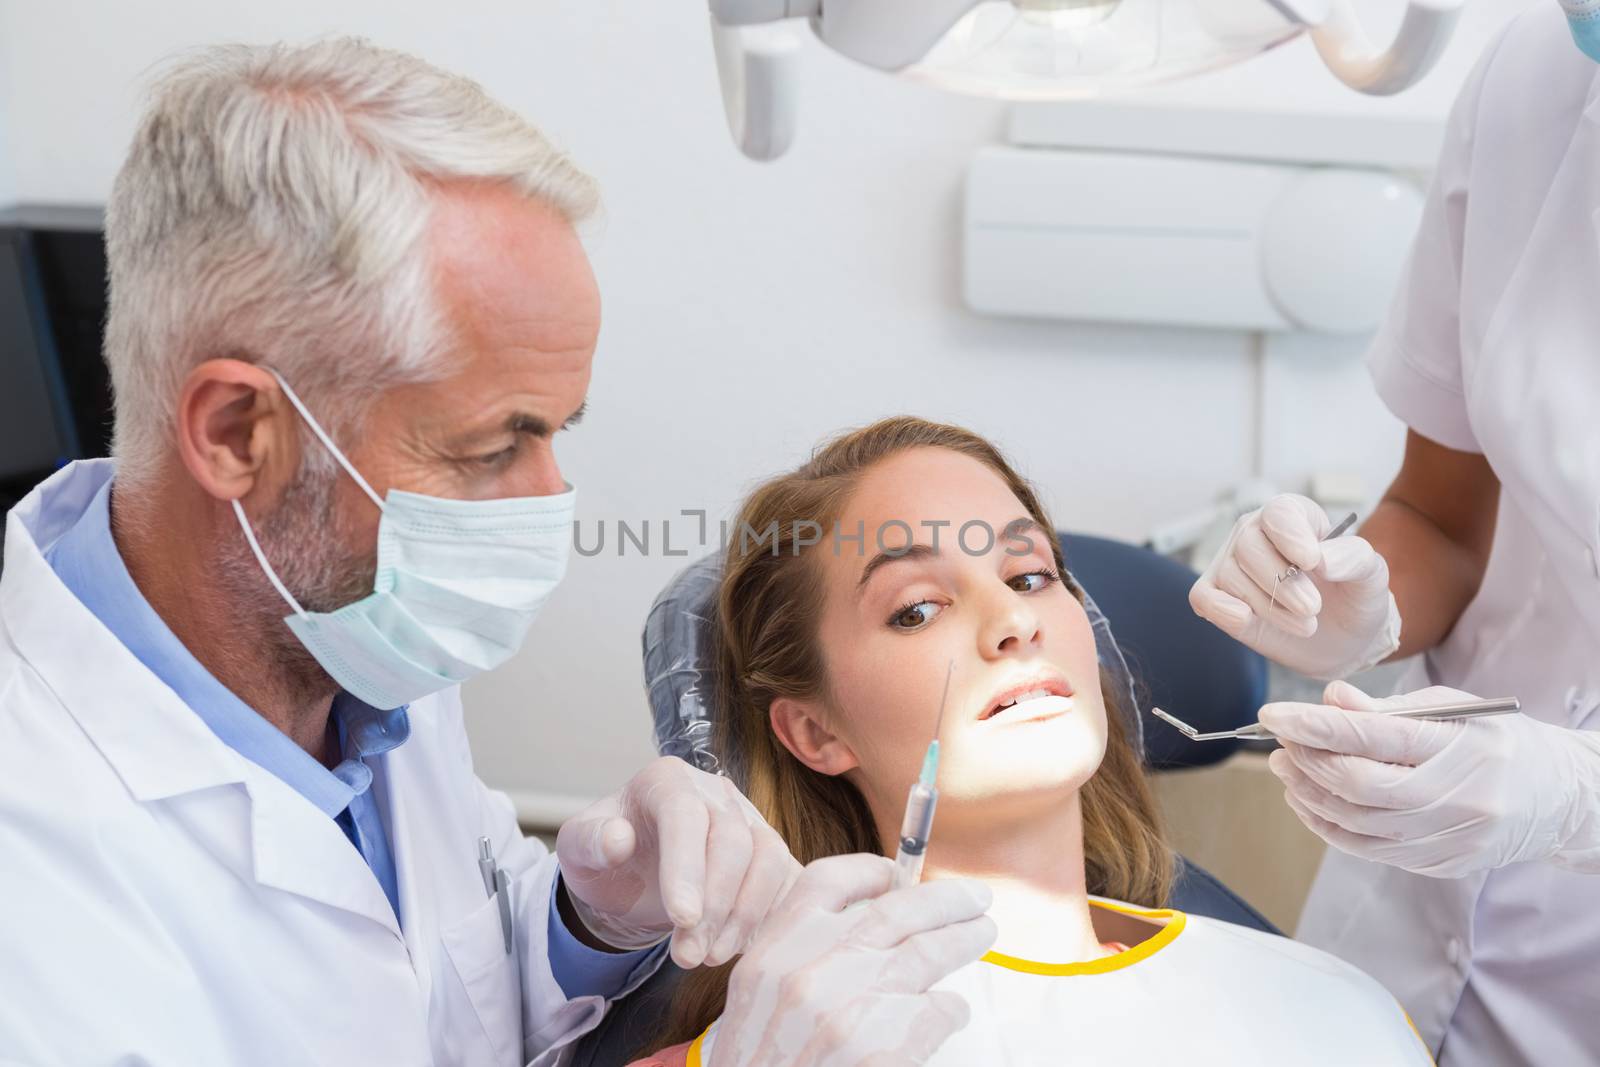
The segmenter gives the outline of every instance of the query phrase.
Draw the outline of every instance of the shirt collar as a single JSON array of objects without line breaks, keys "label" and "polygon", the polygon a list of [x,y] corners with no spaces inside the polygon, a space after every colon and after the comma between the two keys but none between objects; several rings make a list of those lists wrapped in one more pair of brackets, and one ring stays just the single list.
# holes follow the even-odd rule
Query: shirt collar
[{"label": "shirt collar", "polygon": [[61,581],[147,669],[177,694],[228,747],[280,778],[328,816],[338,816],[356,796],[369,789],[373,774],[363,760],[394,748],[409,738],[410,726],[406,707],[380,711],[341,691],[332,708],[344,760],[330,771],[210,674],[173,633],[140,592],[115,545],[110,526],[111,479],[106,480],[75,523],[43,553]]}]

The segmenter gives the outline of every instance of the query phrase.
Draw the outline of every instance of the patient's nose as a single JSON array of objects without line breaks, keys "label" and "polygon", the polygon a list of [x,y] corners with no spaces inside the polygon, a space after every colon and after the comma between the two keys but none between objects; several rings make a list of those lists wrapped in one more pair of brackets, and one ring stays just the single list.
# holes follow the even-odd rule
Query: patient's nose
[{"label": "patient's nose", "polygon": [[987,658],[996,658],[1037,648],[1043,642],[1038,615],[1029,604],[1008,587],[1001,586],[1007,595],[991,595],[985,605],[985,617],[980,634],[980,653]]}]

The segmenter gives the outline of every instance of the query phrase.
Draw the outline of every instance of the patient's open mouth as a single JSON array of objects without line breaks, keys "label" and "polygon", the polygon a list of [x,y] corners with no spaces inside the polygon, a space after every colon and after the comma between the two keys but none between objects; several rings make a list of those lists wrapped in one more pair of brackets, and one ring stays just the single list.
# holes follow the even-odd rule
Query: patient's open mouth
[{"label": "patient's open mouth", "polygon": [[1008,721],[1023,722],[1056,715],[1071,709],[1073,690],[1063,677],[1056,676],[1035,679],[1011,687],[994,697],[978,717],[980,721],[1002,718]]}]

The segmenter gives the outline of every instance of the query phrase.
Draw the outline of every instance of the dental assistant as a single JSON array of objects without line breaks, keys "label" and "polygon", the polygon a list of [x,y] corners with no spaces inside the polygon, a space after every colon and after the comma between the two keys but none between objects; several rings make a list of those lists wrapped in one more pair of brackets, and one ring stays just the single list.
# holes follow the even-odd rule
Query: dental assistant
[{"label": "dental assistant", "polygon": [[[1243,520],[1190,595],[1197,613],[1275,660],[1314,676],[1338,679],[1392,655],[1424,654],[1402,688],[1437,687],[1378,701],[1339,681],[1328,687],[1325,705],[1269,705],[1260,717],[1285,743],[1270,759],[1299,818],[1332,845],[1303,915],[1299,937],[1339,954],[1384,982],[1401,1000],[1442,1063],[1452,1067],[1600,1063],[1600,633],[1600,55],[1600,3],[1564,0],[1571,26],[1551,4],[1519,16],[1482,59],[1454,107],[1426,211],[1397,300],[1368,357],[1380,396],[1410,427],[1402,469],[1360,534],[1319,544],[1332,523],[1311,500],[1282,496]],[[1461,698],[1462,694],[1521,697],[1525,715],[1468,723],[1408,722],[1367,713]],[[1278,580],[1291,562],[1310,579]]]},{"label": "dental assistant", "polygon": [[[805,870],[732,785],[663,758],[560,829],[555,855],[519,831],[510,802],[475,778],[456,684],[507,661],[565,571],[575,496],[556,463],[551,438],[582,415],[599,328],[599,293],[574,227],[595,205],[595,186],[532,127],[468,80],[348,38],[305,46],[220,47],[193,54],[161,82],[108,200],[106,231],[111,284],[105,351],[115,390],[115,459],[73,463],[43,483],[8,515],[0,601],[0,1062],[42,1065],[554,1065],[669,953],[686,968],[755,950],[734,972],[760,995],[738,1008],[747,1027],[806,1027],[827,1016],[873,1018],[865,1044],[779,1065],[906,1063],[887,1033],[935,1043],[965,1020],[921,988],[780,987],[786,958],[756,931],[776,901],[806,937],[807,959],[904,973],[912,960],[930,985],[986,950],[995,935],[981,886],[912,887],[860,921],[829,923],[853,901],[887,895],[887,861],[862,855]],[[528,714],[556,714],[530,692]]]}]

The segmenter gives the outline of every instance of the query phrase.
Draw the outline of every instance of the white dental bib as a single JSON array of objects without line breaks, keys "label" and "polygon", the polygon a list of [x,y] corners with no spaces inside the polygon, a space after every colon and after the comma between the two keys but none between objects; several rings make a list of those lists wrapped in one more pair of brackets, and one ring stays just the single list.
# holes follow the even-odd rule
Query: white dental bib
[{"label": "white dental bib", "polygon": [[[1434,1062],[1397,1002],[1374,979],[1329,955],[1289,939],[1203,917],[1092,898],[1097,934],[1132,945],[1125,952],[1084,963],[1047,964],[991,952],[934,987],[962,994],[972,1009],[971,1023],[946,1041],[928,1062],[929,1067],[1035,1067],[1184,1064],[1188,1067],[1234,1067],[1241,1064],[1272,1064],[1276,1067],[1426,1067]],[[688,1067],[708,1064],[717,1024],[689,1049]]]}]

